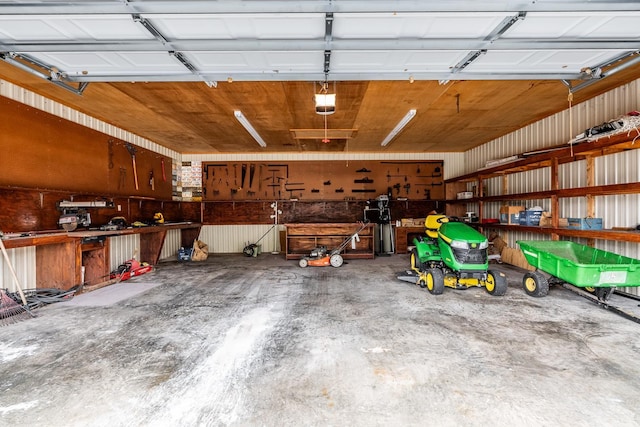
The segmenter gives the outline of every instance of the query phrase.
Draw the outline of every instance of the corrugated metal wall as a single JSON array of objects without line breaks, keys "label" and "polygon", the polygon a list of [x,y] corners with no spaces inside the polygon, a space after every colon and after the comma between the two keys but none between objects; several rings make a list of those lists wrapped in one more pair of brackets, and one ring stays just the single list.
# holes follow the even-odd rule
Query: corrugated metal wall
[{"label": "corrugated metal wall", "polygon": [[114,270],[124,262],[134,257],[140,261],[146,261],[140,259],[140,235],[135,234],[133,235],[116,236],[110,238],[109,257],[110,255],[110,271]]},{"label": "corrugated metal wall", "polygon": [[[471,173],[482,167],[490,160],[505,158],[512,155],[556,145],[565,144],[586,129],[623,115],[631,111],[640,109],[640,79],[545,119],[532,124],[465,153],[465,173]],[[640,182],[640,149],[596,158],[595,164],[596,185]],[[604,228],[619,227],[634,227],[640,223],[640,196],[635,195],[596,196],[595,203],[595,216],[603,218]],[[508,194],[548,190],[551,186],[549,167],[532,171],[508,175]],[[586,187],[586,161],[578,161],[568,164],[561,165],[559,169],[559,181],[561,188]],[[626,242],[596,240],[595,247],[634,258],[640,258],[640,245]],[[560,217],[585,217],[587,208],[585,197],[559,199]],[[509,232],[504,234],[510,247],[516,247],[516,240],[527,239],[548,239],[546,235],[534,233]],[[550,199],[514,201],[510,205],[542,206],[547,211],[550,207]],[[489,195],[502,194],[502,177],[486,181]],[[501,202],[485,204],[485,217],[497,217]],[[638,294],[638,288],[627,288],[630,292]],[[469,205],[468,209],[477,211],[477,205]]]},{"label": "corrugated metal wall", "polygon": [[[36,287],[36,247],[28,247],[12,249],[7,249],[7,253],[12,266],[15,271],[21,286],[24,289],[32,289]],[[11,292],[15,292],[17,288],[15,281],[8,265],[3,256],[0,256],[0,281],[2,289],[6,289]]]},{"label": "corrugated metal wall", "polygon": [[640,80],[636,80],[593,99],[573,106],[561,112],[522,128],[510,134],[466,152],[464,162],[465,169],[464,173],[469,173],[485,166],[486,161],[508,157],[513,155],[536,150],[556,145],[565,144],[586,129],[640,108],[639,102],[640,96]]},{"label": "corrugated metal wall", "polygon": [[166,235],[165,240],[160,256],[161,261],[165,260],[176,259],[178,251],[181,245],[181,230],[168,230]]},{"label": "corrugated metal wall", "polygon": [[211,225],[203,226],[199,239],[208,244],[210,253],[241,253],[244,247],[248,244],[255,243],[264,235],[261,241],[258,243],[261,247],[261,252],[268,252],[284,250],[284,248],[280,248],[279,237],[279,232],[283,226],[279,225],[269,232],[273,225],[259,224],[261,225]]}]

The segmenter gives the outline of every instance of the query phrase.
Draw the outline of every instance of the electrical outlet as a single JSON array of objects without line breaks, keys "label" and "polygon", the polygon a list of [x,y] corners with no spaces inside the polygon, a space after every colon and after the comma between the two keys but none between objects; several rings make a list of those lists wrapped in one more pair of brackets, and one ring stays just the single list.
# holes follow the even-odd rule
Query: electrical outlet
[{"label": "electrical outlet", "polygon": [[121,205],[117,205],[117,211],[120,212],[121,210]]}]

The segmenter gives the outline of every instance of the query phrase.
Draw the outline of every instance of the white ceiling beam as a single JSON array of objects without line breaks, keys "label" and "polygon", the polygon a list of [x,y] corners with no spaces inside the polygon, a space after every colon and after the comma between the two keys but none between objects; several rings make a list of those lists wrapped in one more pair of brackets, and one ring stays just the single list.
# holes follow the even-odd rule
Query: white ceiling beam
[{"label": "white ceiling beam", "polygon": [[226,13],[240,14],[245,13],[353,13],[376,12],[524,12],[621,11],[640,11],[640,2],[633,0],[619,0],[615,1],[599,0],[586,1],[582,0],[540,0],[536,1],[516,0],[473,1],[465,0],[397,0],[393,1],[383,0],[312,0],[294,1],[286,0],[272,1],[256,0],[196,1],[192,0],[176,1],[137,1],[116,0],[112,1],[56,1],[38,2],[32,1],[0,3],[0,15],[72,15],[95,14],[194,14],[209,13],[213,14]]},{"label": "white ceiling beam", "polygon": [[[247,81],[325,81],[324,72],[262,72],[246,73],[228,72],[212,73],[202,72],[198,75],[187,73],[155,73],[105,74],[93,73],[74,76],[70,75],[65,75],[66,80],[73,82],[189,82],[206,80],[213,81],[224,81],[231,76],[234,82]],[[409,80],[411,76],[415,81],[424,80],[438,81],[473,80],[563,80],[571,81],[581,79],[585,77],[578,73],[555,73],[533,72],[529,73],[472,72],[461,71],[456,73],[442,72],[378,72],[374,74],[363,72],[343,72],[332,70],[328,80],[333,81]]]},{"label": "white ceiling beam", "polygon": [[155,40],[124,41],[120,40],[104,40],[87,42],[65,41],[13,42],[0,43],[0,51],[10,52],[152,52],[172,50],[186,52],[222,52],[241,51],[245,52],[274,51],[292,52],[297,51],[322,51],[326,50],[337,51],[380,51],[384,50],[399,51],[405,50],[472,51],[485,49],[494,51],[517,50],[631,50],[640,49],[640,39],[555,39],[518,39],[514,38],[500,39],[490,42],[482,40],[457,38],[449,39],[430,39],[412,38],[390,39],[333,39],[328,42],[323,39],[290,39],[268,40],[263,39],[219,40],[178,40],[168,41],[163,44]]}]

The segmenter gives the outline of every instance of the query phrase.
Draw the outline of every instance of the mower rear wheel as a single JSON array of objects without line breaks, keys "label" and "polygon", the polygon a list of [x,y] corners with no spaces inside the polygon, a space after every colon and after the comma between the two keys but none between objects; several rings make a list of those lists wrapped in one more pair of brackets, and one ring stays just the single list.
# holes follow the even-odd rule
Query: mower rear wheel
[{"label": "mower rear wheel", "polygon": [[418,254],[417,248],[413,248],[411,251],[410,261],[411,269],[418,272],[423,271],[424,271],[424,265],[420,260]]},{"label": "mower rear wheel", "polygon": [[531,296],[536,297],[543,297],[547,295],[549,290],[549,282],[545,276],[538,271],[533,271],[525,274],[523,278],[523,286],[526,293]]},{"label": "mower rear wheel", "polygon": [[299,261],[299,266],[303,268],[304,268],[308,266],[308,259],[306,258],[301,258]]},{"label": "mower rear wheel", "polygon": [[330,258],[330,265],[337,268],[341,266],[342,266],[344,261],[342,256],[339,254],[332,254]]},{"label": "mower rear wheel", "polygon": [[256,249],[257,249],[257,245],[253,244],[252,244],[245,246],[243,250],[243,254],[248,257],[253,257]]},{"label": "mower rear wheel", "polygon": [[496,296],[502,296],[506,293],[507,289],[507,279],[504,273],[497,272],[493,270],[488,270],[487,274],[487,278],[485,282],[485,288],[489,294]]},{"label": "mower rear wheel", "polygon": [[426,285],[427,289],[431,294],[436,295],[441,295],[444,291],[444,275],[441,269],[429,269],[426,274]]}]

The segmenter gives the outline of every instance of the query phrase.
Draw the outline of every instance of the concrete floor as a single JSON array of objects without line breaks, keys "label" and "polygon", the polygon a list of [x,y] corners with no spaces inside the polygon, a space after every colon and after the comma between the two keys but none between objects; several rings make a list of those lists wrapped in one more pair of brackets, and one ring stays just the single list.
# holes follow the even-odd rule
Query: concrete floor
[{"label": "concrete floor", "polygon": [[448,289],[437,297],[418,287],[395,279],[396,273],[408,267],[408,256],[379,257],[374,260],[353,260],[338,268],[299,268],[296,261],[285,261],[282,256],[263,254],[256,259],[237,255],[215,255],[201,263],[162,263],[156,271],[124,283],[120,300],[94,292],[77,296],[72,303],[58,303],[36,310],[39,317],[0,328],[0,425],[43,426],[351,426],[640,426],[640,324],[619,317],[558,286],[547,297],[538,299],[527,296],[521,288],[521,271],[502,266],[509,274],[509,289],[505,297],[493,297],[480,288],[458,291]]}]

